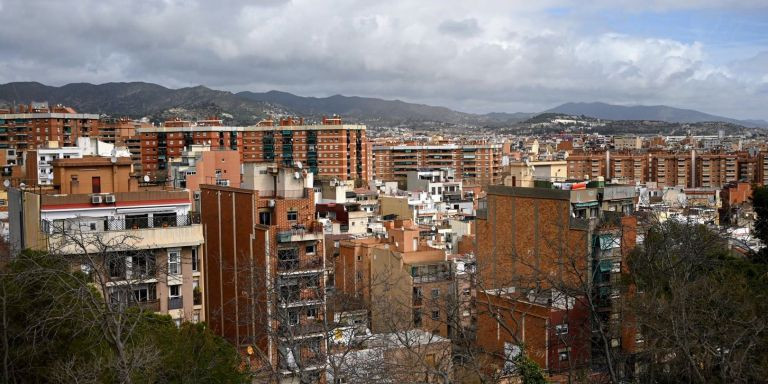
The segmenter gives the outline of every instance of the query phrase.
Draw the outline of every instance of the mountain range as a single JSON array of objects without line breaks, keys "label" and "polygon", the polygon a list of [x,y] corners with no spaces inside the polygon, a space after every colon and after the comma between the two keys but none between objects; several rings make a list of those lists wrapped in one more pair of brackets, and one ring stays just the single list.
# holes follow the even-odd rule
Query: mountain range
[{"label": "mountain range", "polygon": [[[374,98],[337,95],[321,98],[299,96],[281,91],[235,93],[211,89],[203,86],[171,89],[155,84],[142,82],[93,84],[85,83],[74,83],[59,87],[49,86],[35,82],[14,82],[0,85],[0,106],[42,101],[74,107],[78,111],[136,118],[147,117],[159,121],[175,117],[187,119],[200,119],[214,115],[223,117],[228,124],[244,125],[251,124],[270,116],[275,117],[293,115],[319,120],[321,116],[336,114],[343,116],[346,121],[361,122],[374,126],[392,126],[415,123],[492,126],[515,124],[537,115],[537,113],[502,113],[475,114],[456,111],[443,107]],[[752,127],[768,125],[765,121],[747,121],[712,115],[697,111],[663,106],[621,106],[602,103],[567,103],[542,112],[580,115],[613,120],[654,120],[689,123],[707,121],[719,121],[739,124]]]}]

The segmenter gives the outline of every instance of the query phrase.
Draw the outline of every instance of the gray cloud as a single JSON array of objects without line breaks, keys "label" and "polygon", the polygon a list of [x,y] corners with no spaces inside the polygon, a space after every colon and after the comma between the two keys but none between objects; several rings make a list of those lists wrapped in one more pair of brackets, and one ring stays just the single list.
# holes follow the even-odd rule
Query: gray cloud
[{"label": "gray cloud", "polygon": [[446,20],[439,25],[438,30],[443,33],[460,37],[471,37],[476,36],[481,33],[482,30],[479,25],[477,19],[469,18],[471,19],[457,20]]},{"label": "gray cloud", "polygon": [[[219,89],[260,91],[278,89],[305,95],[323,96],[337,93],[392,98],[438,104],[469,111],[537,111],[565,101],[603,101],[626,104],[666,104],[733,116],[767,118],[764,111],[768,74],[766,47],[754,47],[753,55],[728,63],[712,60],[718,53],[702,43],[608,33],[582,34],[580,26],[590,21],[574,17],[556,18],[547,9],[575,5],[569,1],[515,2],[449,0],[417,3],[405,1],[378,2],[297,0],[291,1],[126,1],[33,2],[22,0],[0,0],[0,82],[31,80],[58,85],[71,82],[150,81],[173,87],[202,84]],[[685,3],[653,1],[648,9],[670,8],[685,9]],[[724,5],[708,0],[707,8]],[[739,6],[752,6],[748,0]]]}]

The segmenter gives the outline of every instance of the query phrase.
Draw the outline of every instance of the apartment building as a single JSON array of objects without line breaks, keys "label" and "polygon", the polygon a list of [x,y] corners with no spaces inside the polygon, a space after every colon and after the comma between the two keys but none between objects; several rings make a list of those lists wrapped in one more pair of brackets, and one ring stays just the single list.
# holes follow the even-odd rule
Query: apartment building
[{"label": "apartment building", "polygon": [[75,146],[78,137],[94,137],[98,136],[99,115],[93,114],[78,113],[72,108],[59,105],[51,106],[45,102],[20,105],[15,108],[7,109],[0,109],[0,149],[7,148],[16,150],[15,155],[22,161],[27,150],[37,147],[49,141],[57,141],[63,146]]},{"label": "apartment building", "polygon": [[394,145],[380,144],[373,146],[373,177],[379,180],[401,182],[404,186],[407,179],[407,173],[411,171],[428,170],[438,170],[452,167],[456,172],[456,177],[470,183],[485,184],[493,184],[501,181],[502,161],[502,143],[467,142],[465,143],[442,143],[423,145],[424,144],[407,143]]},{"label": "apartment building", "polygon": [[53,160],[53,179],[50,188],[13,188],[9,189],[11,237],[12,248],[17,251],[27,248],[50,252],[73,258],[74,263],[82,262],[86,271],[98,270],[97,279],[104,279],[105,294],[113,304],[134,305],[171,316],[178,325],[183,321],[205,321],[202,293],[204,289],[201,257],[203,234],[198,215],[190,213],[191,203],[188,191],[184,190],[152,187],[139,187],[138,181],[130,177],[132,164],[128,157],[104,157],[86,156],[81,158],[65,158]]},{"label": "apartment building", "polygon": [[26,176],[25,180],[28,185],[38,185],[43,186],[52,184],[54,174],[53,161],[57,159],[82,158],[85,156],[116,157],[130,157],[130,153],[125,148],[117,148],[112,144],[103,142],[95,138],[82,137],[77,139],[77,146],[60,147],[58,142],[50,141],[42,145],[36,149],[30,149],[27,153],[28,160],[25,167],[26,171]]},{"label": "apartment building", "polygon": [[142,128],[138,130],[141,143],[141,159],[142,171],[146,174],[167,172],[168,165],[172,158],[180,157],[185,149],[195,145],[207,145],[214,149],[226,149],[239,151],[241,162],[252,163],[275,162],[278,166],[291,167],[300,161],[308,171],[320,178],[366,181],[369,177],[368,148],[364,125],[342,124],[341,118],[324,118],[321,124],[305,124],[303,119],[283,119],[276,123],[270,120],[265,120],[254,126],[242,127],[224,126],[214,121],[204,121],[195,123],[178,121],[169,122],[160,127]]},{"label": "apartment building", "polygon": [[285,381],[300,376],[320,378],[325,365],[326,309],[324,240],[322,228],[315,220],[315,206],[312,174],[300,169],[280,167],[275,163],[265,164],[247,163],[244,167],[243,188],[205,184],[201,186],[202,220],[206,237],[206,292],[206,319],[211,329],[228,340],[247,356],[254,372],[277,371]]},{"label": "apartment building", "polygon": [[[509,361],[519,352],[520,342],[530,349],[527,354],[542,367],[553,373],[584,366],[588,361],[599,362],[605,348],[599,338],[593,338],[594,326],[605,327],[613,349],[622,346],[621,328],[617,325],[621,315],[617,285],[624,270],[623,258],[634,247],[636,222],[631,215],[636,198],[633,186],[605,186],[597,184],[592,188],[570,190],[490,186],[485,200],[481,202],[477,217],[476,247],[478,308],[492,308],[478,312],[477,344],[496,356],[495,367],[500,370],[507,369]],[[593,324],[587,310],[598,312],[600,321]],[[511,313],[512,317],[499,320],[497,313]],[[570,287],[571,293],[564,292],[563,287]],[[506,326],[500,328],[499,321],[504,321]]]},{"label": "apartment building", "polygon": [[692,150],[684,152],[607,152],[573,154],[568,157],[568,177],[575,179],[593,179],[600,177],[617,182],[630,184],[655,182],[660,187],[683,187],[694,188],[698,187],[719,188],[728,183],[743,180],[750,182],[764,182],[765,166],[761,162],[763,155],[752,155],[746,152],[723,153]]}]

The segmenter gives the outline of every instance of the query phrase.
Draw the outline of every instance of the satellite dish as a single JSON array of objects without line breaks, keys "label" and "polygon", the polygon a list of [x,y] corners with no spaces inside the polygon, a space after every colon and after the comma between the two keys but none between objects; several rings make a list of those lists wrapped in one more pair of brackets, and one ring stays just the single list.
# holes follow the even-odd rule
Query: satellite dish
[{"label": "satellite dish", "polygon": [[3,181],[3,185],[6,189],[7,188],[11,185],[10,180],[6,179]]},{"label": "satellite dish", "polygon": [[117,152],[115,148],[114,147],[111,151],[111,161],[112,163],[116,163],[117,161]]},{"label": "satellite dish", "polygon": [[270,201],[269,199],[268,206],[272,208],[273,207],[274,207],[276,203],[274,199],[271,199]]},{"label": "satellite dish", "polygon": [[300,162],[302,161],[298,161],[296,162],[296,166],[298,169],[302,169],[303,167],[302,163]]},{"label": "satellite dish", "polygon": [[146,184],[147,183],[151,180],[150,179],[149,175],[144,175],[143,180]]},{"label": "satellite dish", "polygon": [[22,183],[19,184],[19,186],[22,190],[23,189],[26,187],[26,184],[22,182]]},{"label": "satellite dish", "polygon": [[301,173],[299,172],[294,172],[294,178],[298,180],[299,179],[301,178]]}]

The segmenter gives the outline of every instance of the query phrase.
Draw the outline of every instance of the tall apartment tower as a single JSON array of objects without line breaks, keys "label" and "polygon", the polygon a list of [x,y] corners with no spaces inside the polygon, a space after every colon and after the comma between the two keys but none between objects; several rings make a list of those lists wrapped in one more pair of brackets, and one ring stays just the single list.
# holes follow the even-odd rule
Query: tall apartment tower
[{"label": "tall apartment tower", "polygon": [[208,268],[206,299],[211,301],[207,307],[207,321],[213,331],[227,339],[247,355],[254,372],[270,372],[285,380],[300,375],[304,378],[322,376],[325,359],[325,335],[324,318],[326,310],[324,242],[322,226],[315,222],[315,204],[312,186],[313,175],[304,169],[279,167],[276,163],[262,164],[248,163],[244,168],[243,188],[212,185],[201,185],[201,214],[207,240],[206,261]]}]

